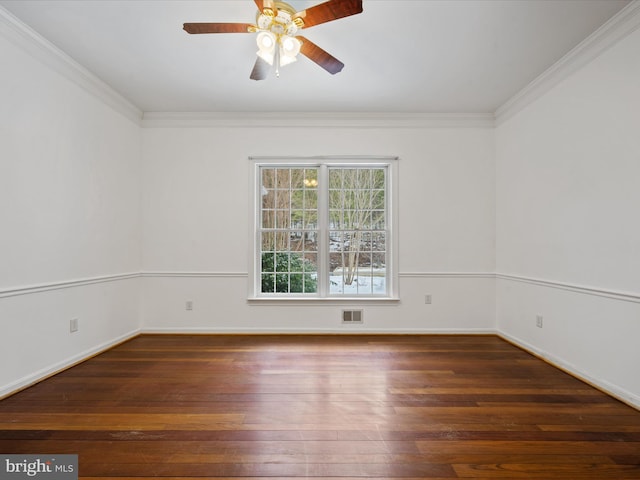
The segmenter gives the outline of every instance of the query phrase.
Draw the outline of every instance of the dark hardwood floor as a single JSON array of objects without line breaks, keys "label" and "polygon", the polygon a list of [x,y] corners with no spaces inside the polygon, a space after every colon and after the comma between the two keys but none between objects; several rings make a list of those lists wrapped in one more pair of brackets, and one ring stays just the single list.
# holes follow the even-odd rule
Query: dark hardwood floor
[{"label": "dark hardwood floor", "polygon": [[512,479],[640,479],[640,412],[612,398],[494,336],[294,336],[142,335],[0,402],[0,453],[79,454],[80,478],[249,478]]}]

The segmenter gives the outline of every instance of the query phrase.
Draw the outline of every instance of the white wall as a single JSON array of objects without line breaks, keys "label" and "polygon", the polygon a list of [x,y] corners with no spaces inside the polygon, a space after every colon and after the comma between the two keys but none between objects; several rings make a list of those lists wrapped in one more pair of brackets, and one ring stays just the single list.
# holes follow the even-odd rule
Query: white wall
[{"label": "white wall", "polygon": [[[139,329],[139,278],[127,274],[140,270],[139,187],[140,127],[111,108],[0,34],[0,206],[0,332],[0,395],[25,385]],[[69,330],[70,318],[79,318],[79,331],[71,335]]]},{"label": "white wall", "polygon": [[[146,128],[143,132],[143,268],[144,274],[143,323],[149,331],[349,331],[340,324],[340,309],[354,306],[334,304],[281,306],[247,304],[249,259],[249,156],[371,155],[399,155],[399,261],[401,301],[399,305],[364,305],[365,323],[355,331],[421,332],[456,331],[493,331],[495,313],[494,268],[494,140],[491,128],[367,128],[363,126],[296,128],[293,120],[290,126],[226,127],[222,126]],[[433,295],[433,305],[424,305],[424,294]],[[185,300],[194,301],[194,311],[185,311]]]},{"label": "white wall", "polygon": [[[492,332],[497,327],[501,334],[631,402],[640,406],[639,352],[640,320],[640,231],[636,212],[640,199],[640,89],[640,34],[637,30],[498,127],[416,125],[339,119],[340,128],[331,128],[328,117],[319,125],[278,118],[278,127],[267,127],[265,119],[229,126],[222,122],[151,122],[142,130],[136,121],[136,109],[74,66],[58,68],[56,55],[43,61],[41,39],[27,47],[0,22],[0,133],[0,396],[140,331],[269,332]],[[365,309],[365,325],[345,329],[340,323],[341,304],[280,305],[248,304],[249,155],[338,155],[396,155],[400,157],[400,304],[348,305]],[[69,319],[79,318],[80,331],[70,335]],[[537,315],[545,317],[542,330],[534,326]],[[194,311],[184,311],[186,299],[194,301]],[[424,305],[424,294],[432,294],[433,305]]]},{"label": "white wall", "polygon": [[[636,30],[516,115],[497,127],[497,310],[498,328],[509,337],[631,402],[640,405],[640,347],[640,223],[637,216],[640,196],[640,30]],[[543,329],[535,328],[536,315],[543,315]]]}]

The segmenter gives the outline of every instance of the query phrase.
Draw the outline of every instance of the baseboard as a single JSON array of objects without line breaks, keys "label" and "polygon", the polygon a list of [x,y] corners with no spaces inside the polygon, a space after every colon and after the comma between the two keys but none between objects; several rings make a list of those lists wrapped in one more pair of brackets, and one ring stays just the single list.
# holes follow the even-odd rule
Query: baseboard
[{"label": "baseboard", "polygon": [[357,326],[351,326],[342,328],[311,329],[253,328],[235,328],[177,327],[144,328],[139,332],[142,334],[216,334],[259,335],[280,334],[287,335],[324,334],[331,335],[345,334],[349,335],[358,334],[403,335],[494,335],[498,333],[493,329],[478,328],[476,329],[400,329],[368,329]]},{"label": "baseboard", "polygon": [[37,371],[14,382],[4,386],[0,387],[0,400],[14,394],[63,371],[85,361],[110,349],[139,335],[140,330],[136,329],[109,341],[98,345],[41,370]]},{"label": "baseboard", "polygon": [[640,411],[640,397],[630,392],[604,380],[593,377],[561,359],[518,338],[498,330],[497,335],[506,341],[524,350],[551,365],[578,379],[612,397]]}]

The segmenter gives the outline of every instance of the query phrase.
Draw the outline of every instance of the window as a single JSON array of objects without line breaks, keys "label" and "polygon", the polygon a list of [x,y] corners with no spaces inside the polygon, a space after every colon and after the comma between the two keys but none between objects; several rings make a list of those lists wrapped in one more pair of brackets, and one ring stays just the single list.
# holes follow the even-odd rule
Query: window
[{"label": "window", "polygon": [[393,187],[395,159],[341,159],[329,158],[303,160],[253,159],[255,176],[253,290],[251,297],[268,299],[371,298],[394,298],[396,294],[394,243]]}]

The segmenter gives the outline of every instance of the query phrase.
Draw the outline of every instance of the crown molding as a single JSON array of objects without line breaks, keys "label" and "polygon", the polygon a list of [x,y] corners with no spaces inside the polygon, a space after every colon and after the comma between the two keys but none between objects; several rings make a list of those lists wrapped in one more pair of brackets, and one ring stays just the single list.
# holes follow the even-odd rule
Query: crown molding
[{"label": "crown molding", "polygon": [[179,127],[204,128],[208,127],[251,128],[290,127],[307,128],[495,128],[494,114],[478,113],[404,113],[366,112],[275,112],[271,113],[265,112],[144,112],[141,124],[143,128],[166,128]]},{"label": "crown molding", "polygon": [[592,34],[580,43],[544,72],[501,106],[495,112],[495,124],[499,125],[515,115],[531,103],[545,94],[562,81],[634,31],[640,27],[640,0],[633,0]]},{"label": "crown molding", "polygon": [[128,100],[118,93],[111,87],[24,23],[0,5],[0,35],[4,37],[10,42],[20,48],[39,61],[69,80],[76,84],[114,110],[139,125],[142,117],[142,111]]}]

